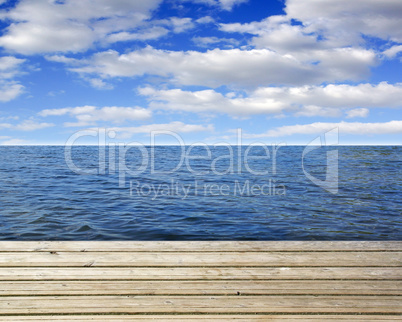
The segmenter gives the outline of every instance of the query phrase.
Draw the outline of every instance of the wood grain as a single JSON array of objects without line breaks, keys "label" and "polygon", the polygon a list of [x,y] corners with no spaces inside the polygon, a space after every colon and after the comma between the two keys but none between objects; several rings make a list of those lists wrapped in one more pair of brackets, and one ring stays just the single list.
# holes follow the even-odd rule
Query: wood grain
[{"label": "wood grain", "polygon": [[402,320],[402,242],[220,242],[0,242],[0,321],[192,321],[383,321]]}]

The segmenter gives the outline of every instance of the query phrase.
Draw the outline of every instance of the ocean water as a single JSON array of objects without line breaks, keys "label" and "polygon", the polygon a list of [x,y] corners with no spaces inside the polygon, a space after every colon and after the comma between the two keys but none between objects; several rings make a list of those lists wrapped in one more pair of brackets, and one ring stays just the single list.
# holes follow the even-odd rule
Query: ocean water
[{"label": "ocean water", "polygon": [[318,148],[303,156],[304,146],[290,146],[276,148],[248,147],[194,147],[164,146],[124,149],[116,147],[74,146],[69,153],[63,146],[0,146],[0,239],[5,240],[402,240],[402,146],[343,146]]}]

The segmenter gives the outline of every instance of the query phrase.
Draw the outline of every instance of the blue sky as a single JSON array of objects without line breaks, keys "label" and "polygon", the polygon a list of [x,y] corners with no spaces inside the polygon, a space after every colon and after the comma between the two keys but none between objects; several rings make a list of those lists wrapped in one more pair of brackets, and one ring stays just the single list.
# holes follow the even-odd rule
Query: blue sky
[{"label": "blue sky", "polygon": [[[87,129],[106,128],[116,134],[113,142],[135,142],[150,143],[150,131],[173,131],[188,144],[199,142],[210,144],[223,142],[236,143],[236,130],[242,129],[243,143],[260,142],[269,143],[305,144],[328,131],[338,127],[340,144],[401,144],[402,130],[402,28],[402,2],[393,0],[297,0],[277,1],[255,0],[160,0],[135,1],[129,0],[30,0],[10,1],[0,0],[1,33],[0,38],[0,144],[64,144],[75,132]],[[160,135],[157,143],[176,143],[174,136]],[[78,139],[77,144],[96,143],[92,137]]]}]

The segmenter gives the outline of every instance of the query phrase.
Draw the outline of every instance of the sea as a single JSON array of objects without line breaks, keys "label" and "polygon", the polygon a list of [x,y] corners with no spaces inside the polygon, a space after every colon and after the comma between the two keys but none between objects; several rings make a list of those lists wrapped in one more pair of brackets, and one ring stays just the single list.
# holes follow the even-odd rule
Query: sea
[{"label": "sea", "polygon": [[402,146],[328,146],[324,147],[288,146],[207,146],[110,146],[0,146],[0,240],[7,240],[398,240],[402,240]]}]

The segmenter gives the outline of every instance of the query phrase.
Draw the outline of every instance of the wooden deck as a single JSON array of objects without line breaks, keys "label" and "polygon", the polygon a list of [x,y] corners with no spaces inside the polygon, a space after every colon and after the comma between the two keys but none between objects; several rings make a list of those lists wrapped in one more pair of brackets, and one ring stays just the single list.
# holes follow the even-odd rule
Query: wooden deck
[{"label": "wooden deck", "polygon": [[184,321],[379,321],[402,320],[402,242],[0,242],[0,321],[9,321]]}]

